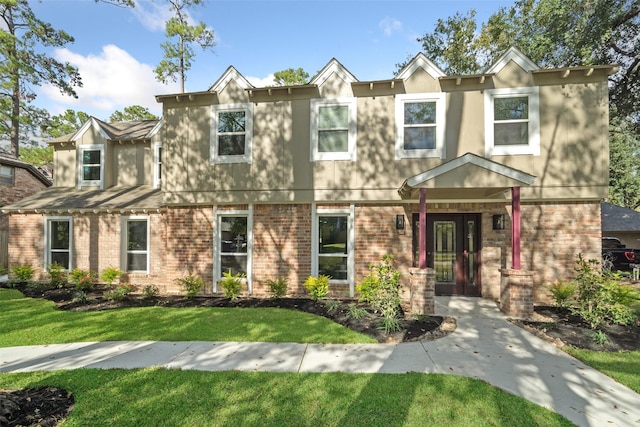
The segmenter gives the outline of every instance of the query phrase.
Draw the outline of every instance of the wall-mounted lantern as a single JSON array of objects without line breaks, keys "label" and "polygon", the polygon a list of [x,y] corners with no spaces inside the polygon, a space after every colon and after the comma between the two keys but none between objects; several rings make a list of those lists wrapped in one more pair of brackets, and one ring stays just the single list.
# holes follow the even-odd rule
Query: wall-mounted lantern
[{"label": "wall-mounted lantern", "polygon": [[396,215],[396,222],[395,220],[396,225],[396,229],[397,231],[401,231],[405,229],[405,220],[404,215],[400,214],[398,215]]},{"label": "wall-mounted lantern", "polygon": [[493,215],[493,230],[504,230],[505,226],[505,215],[503,214],[496,214],[498,215]]}]

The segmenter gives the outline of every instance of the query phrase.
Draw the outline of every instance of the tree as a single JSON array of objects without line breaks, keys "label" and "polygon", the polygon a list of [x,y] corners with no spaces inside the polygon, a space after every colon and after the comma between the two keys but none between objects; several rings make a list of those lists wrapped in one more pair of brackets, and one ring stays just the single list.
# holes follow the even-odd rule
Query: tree
[{"label": "tree", "polygon": [[36,97],[33,87],[49,83],[60,89],[63,94],[77,96],[73,88],[81,85],[81,79],[76,68],[68,63],[62,63],[44,53],[37,52],[40,48],[61,47],[74,41],[73,37],[61,30],[56,30],[48,23],[37,18],[32,11],[27,0],[0,0],[0,94],[0,136],[11,140],[11,152],[18,158],[20,139],[29,131],[35,130],[48,115],[45,111],[29,105]]},{"label": "tree", "polygon": [[151,120],[158,120],[159,117],[149,112],[148,108],[137,105],[133,105],[124,108],[124,112],[117,110],[108,118],[110,122],[132,121]]},{"label": "tree", "polygon": [[52,146],[45,147],[22,147],[20,154],[20,159],[26,162],[35,166],[42,166],[54,163],[53,162],[53,151],[54,151]]},{"label": "tree", "polygon": [[[180,80],[181,92],[185,91],[186,72],[190,69],[192,60],[195,55],[192,45],[196,43],[202,50],[212,50],[215,45],[214,36],[214,31],[201,22],[195,25],[190,24],[187,9],[193,6],[203,4],[203,0],[169,0],[170,10],[175,15],[167,21],[165,27],[165,35],[169,40],[163,43],[161,47],[164,53],[164,57],[155,69],[156,79],[164,84],[170,80],[174,82]],[[170,40],[176,38],[175,43]]]},{"label": "tree", "polygon": [[87,113],[80,111],[77,112],[68,108],[64,113],[51,117],[42,132],[43,136],[51,138],[55,138],[75,132],[89,119],[89,115]]},{"label": "tree", "polygon": [[308,83],[309,75],[303,68],[294,69],[289,67],[288,69],[280,71],[274,73],[274,80],[276,86],[284,86],[303,85]]}]

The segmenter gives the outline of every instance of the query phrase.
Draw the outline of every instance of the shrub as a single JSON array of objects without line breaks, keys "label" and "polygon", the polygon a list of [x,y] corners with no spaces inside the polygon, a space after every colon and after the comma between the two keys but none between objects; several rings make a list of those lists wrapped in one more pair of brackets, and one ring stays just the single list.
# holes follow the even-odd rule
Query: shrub
[{"label": "shrub", "polygon": [[571,309],[586,321],[593,330],[597,329],[605,323],[628,324],[633,322],[638,318],[630,304],[639,298],[638,292],[628,285],[624,285],[619,282],[619,277],[599,268],[599,261],[592,259],[586,260],[579,253],[576,260],[576,296],[575,307]]},{"label": "shrub", "polygon": [[379,313],[382,318],[382,326],[387,334],[400,329],[400,323],[399,318],[401,300],[400,295],[400,274],[395,267],[393,255],[384,255],[380,264],[370,266],[370,272],[360,285],[356,287],[361,296],[359,301],[369,303],[375,311]]},{"label": "shrub", "polygon": [[358,307],[356,304],[352,303],[348,306],[347,316],[354,319],[359,320],[367,316],[368,314],[367,310],[361,307]]},{"label": "shrub", "polygon": [[13,267],[11,271],[13,276],[15,277],[17,281],[22,282],[27,282],[33,279],[35,272],[34,268],[29,264],[25,264],[23,265],[17,265]]},{"label": "shrub", "polygon": [[563,282],[561,281],[548,286],[549,292],[554,301],[556,306],[562,308],[569,308],[571,300],[574,295],[576,291],[576,287],[575,283],[569,282]]},{"label": "shrub", "polygon": [[85,291],[81,290],[77,290],[73,295],[73,301],[81,303],[85,303],[87,300],[87,294]]},{"label": "shrub", "polygon": [[103,270],[101,274],[101,278],[108,286],[112,286],[113,282],[120,279],[123,273],[120,269],[110,266]]},{"label": "shrub", "polygon": [[196,295],[202,289],[204,285],[204,281],[198,276],[190,273],[186,276],[176,279],[178,283],[185,292],[187,297],[192,297]]},{"label": "shrub", "polygon": [[316,301],[323,299],[328,295],[329,289],[329,285],[330,277],[325,275],[321,275],[317,277],[309,276],[304,284],[305,288],[309,291],[312,299]]},{"label": "shrub", "polygon": [[328,300],[325,305],[329,313],[337,312],[340,308],[341,304],[339,301],[335,300]]},{"label": "shrub", "polygon": [[288,282],[286,278],[280,277],[276,279],[267,281],[267,284],[269,288],[269,292],[272,298],[280,298],[285,296],[287,292]]},{"label": "shrub", "polygon": [[69,275],[69,279],[75,286],[79,290],[86,291],[92,289],[96,281],[96,273],[89,270],[79,269],[81,268],[75,268]]},{"label": "shrub", "polygon": [[233,275],[230,270],[227,272],[223,273],[223,278],[220,282],[223,292],[224,296],[232,300],[236,300],[242,292],[242,280],[246,275],[242,273],[237,273]]},{"label": "shrub", "polygon": [[104,292],[103,295],[107,300],[114,301],[121,301],[125,299],[129,294],[135,290],[134,286],[130,284],[120,284],[112,291]]},{"label": "shrub", "polygon": [[159,289],[157,286],[153,285],[148,285],[143,288],[142,293],[142,298],[145,299],[150,299],[157,296],[159,293]]},{"label": "shrub", "polygon": [[67,283],[67,273],[66,269],[56,262],[54,262],[47,267],[47,271],[50,279],[51,286],[56,287],[64,287]]}]

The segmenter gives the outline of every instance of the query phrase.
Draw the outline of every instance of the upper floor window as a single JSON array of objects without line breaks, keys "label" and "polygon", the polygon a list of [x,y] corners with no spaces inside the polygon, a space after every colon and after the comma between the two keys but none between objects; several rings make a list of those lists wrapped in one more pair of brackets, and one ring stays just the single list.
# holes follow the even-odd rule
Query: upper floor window
[{"label": "upper floor window", "polygon": [[14,183],[14,177],[15,171],[14,167],[10,166],[0,165],[0,184],[4,184],[13,185]]},{"label": "upper floor window", "polygon": [[407,158],[445,157],[444,147],[445,125],[445,93],[428,93],[426,94],[411,94],[397,95],[395,109],[396,131],[395,159]]},{"label": "upper floor window", "polygon": [[345,99],[312,99],[310,104],[311,110],[311,132],[310,137],[312,148],[312,161],[323,160],[349,160],[354,161],[356,157],[356,141],[357,101],[354,97]]},{"label": "upper floor window", "polygon": [[253,119],[251,103],[241,104],[213,105],[212,110],[211,163],[251,163]]},{"label": "upper floor window", "polygon": [[163,156],[162,158],[163,151],[161,142],[156,142],[154,145],[154,188],[160,188],[162,181],[162,176],[163,170],[162,172]]},{"label": "upper floor window", "polygon": [[78,150],[79,154],[78,183],[78,187],[89,186],[96,186],[104,189],[104,145],[87,145],[85,146],[79,146]]},{"label": "upper floor window", "polygon": [[535,87],[525,87],[521,88],[508,88],[485,90],[485,148],[487,156],[498,155],[514,155],[523,154],[540,155],[540,149],[539,89]]}]

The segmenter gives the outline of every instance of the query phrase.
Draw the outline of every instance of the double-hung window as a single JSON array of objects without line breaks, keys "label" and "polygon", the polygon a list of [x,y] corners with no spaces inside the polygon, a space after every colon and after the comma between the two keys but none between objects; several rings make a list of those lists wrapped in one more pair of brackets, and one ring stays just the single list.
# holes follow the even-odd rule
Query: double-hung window
[{"label": "double-hung window", "polygon": [[14,175],[15,171],[14,167],[10,166],[0,165],[0,184],[14,185]]},{"label": "double-hung window", "polygon": [[47,217],[45,221],[45,269],[56,262],[67,271],[71,271],[72,261],[71,257],[72,239],[72,217]]},{"label": "double-hung window", "polygon": [[213,105],[212,110],[211,163],[251,163],[252,149],[252,136],[253,126],[252,107],[250,103],[244,104],[233,104]]},{"label": "double-hung window", "polygon": [[98,187],[104,190],[104,145],[85,145],[78,148],[79,159],[78,176],[78,186],[83,187],[87,186]]},{"label": "double-hung window", "polygon": [[498,155],[512,155],[525,154],[540,155],[540,149],[539,89],[535,87],[525,87],[523,88],[513,88],[491,89],[485,91],[485,147],[487,156]]},{"label": "double-hung window", "polygon": [[396,128],[396,135],[395,156],[396,160],[406,158],[445,157],[444,143],[445,135],[445,93],[427,93],[425,94],[404,94],[396,96],[395,112]]},{"label": "double-hung window", "polygon": [[247,279],[249,290],[251,294],[252,244],[252,208],[250,205],[247,210],[221,210],[217,212],[215,239],[214,291],[217,291],[217,284],[218,280],[222,279],[224,273],[239,274],[244,275]]},{"label": "double-hung window", "polygon": [[331,277],[330,283],[349,283],[350,291],[353,296],[354,260],[354,208],[352,204],[349,208],[341,209],[314,209],[314,220],[312,226],[312,272],[313,276],[324,275]]},{"label": "double-hung window", "polygon": [[311,161],[326,160],[356,160],[357,116],[357,98],[345,98],[343,99],[312,99],[310,105],[311,113]]},{"label": "double-hung window", "polygon": [[121,230],[122,236],[122,260],[123,270],[127,272],[140,273],[149,273],[149,219],[145,216],[130,216],[122,218],[122,226]]}]

